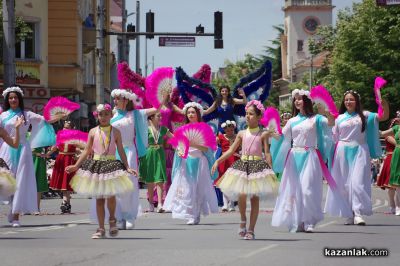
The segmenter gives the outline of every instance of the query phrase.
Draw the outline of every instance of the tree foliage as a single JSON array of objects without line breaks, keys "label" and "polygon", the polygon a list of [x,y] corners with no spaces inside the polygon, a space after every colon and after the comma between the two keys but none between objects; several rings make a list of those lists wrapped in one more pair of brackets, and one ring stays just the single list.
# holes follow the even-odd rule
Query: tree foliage
[{"label": "tree foliage", "polygon": [[[31,38],[31,35],[30,35],[32,32],[31,28],[25,23],[21,17],[16,16],[15,19],[15,40],[18,41],[28,38]],[[3,0],[0,0],[0,20],[2,24],[3,18]],[[1,39],[3,38],[4,30],[2,25],[0,28],[0,37]]]}]

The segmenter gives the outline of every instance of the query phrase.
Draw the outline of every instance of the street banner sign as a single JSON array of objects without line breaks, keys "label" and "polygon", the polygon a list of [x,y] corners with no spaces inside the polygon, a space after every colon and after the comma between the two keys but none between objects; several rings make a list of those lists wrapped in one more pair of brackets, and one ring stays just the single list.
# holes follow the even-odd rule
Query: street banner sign
[{"label": "street banner sign", "polygon": [[379,6],[385,6],[396,5],[400,5],[400,0],[376,0],[376,4]]},{"label": "street banner sign", "polygon": [[159,46],[162,47],[195,47],[195,37],[159,37]]}]

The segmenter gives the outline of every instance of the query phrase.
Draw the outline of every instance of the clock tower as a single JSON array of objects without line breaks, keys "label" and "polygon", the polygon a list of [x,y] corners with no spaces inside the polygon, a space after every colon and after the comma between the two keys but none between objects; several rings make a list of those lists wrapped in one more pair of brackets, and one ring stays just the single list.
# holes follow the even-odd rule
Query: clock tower
[{"label": "clock tower", "polygon": [[308,39],[313,37],[316,32],[317,27],[321,25],[332,25],[332,11],[334,7],[332,4],[332,0],[286,0],[283,9],[285,17],[284,24],[284,34],[282,37],[282,67],[283,79],[294,81],[298,81],[296,75],[295,69],[299,67],[299,63],[303,62],[310,59],[311,55],[308,48]]}]

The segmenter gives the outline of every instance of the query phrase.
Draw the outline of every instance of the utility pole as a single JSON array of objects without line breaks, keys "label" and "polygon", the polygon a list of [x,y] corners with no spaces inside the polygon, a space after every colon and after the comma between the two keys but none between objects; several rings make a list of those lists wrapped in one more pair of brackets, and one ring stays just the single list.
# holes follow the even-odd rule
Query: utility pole
[{"label": "utility pole", "polygon": [[16,82],[15,56],[15,19],[14,4],[14,0],[3,0],[2,4],[3,12],[3,67],[4,74],[3,81],[3,88],[5,89],[15,84]]},{"label": "utility pole", "polygon": [[[136,73],[140,74],[140,38],[138,35],[136,38]],[[136,3],[136,31],[139,32],[140,32],[140,3],[138,0]]]},{"label": "utility pole", "polygon": [[105,41],[104,30],[106,10],[105,9],[104,0],[96,0],[97,9],[96,16],[96,104],[100,104],[104,103],[104,81],[105,59]]},{"label": "utility pole", "polygon": [[[127,15],[126,4],[126,0],[122,0],[122,32],[126,32]],[[124,61],[128,63],[129,64],[127,57],[127,37],[128,36],[124,35],[122,37],[122,56],[120,61]]]}]

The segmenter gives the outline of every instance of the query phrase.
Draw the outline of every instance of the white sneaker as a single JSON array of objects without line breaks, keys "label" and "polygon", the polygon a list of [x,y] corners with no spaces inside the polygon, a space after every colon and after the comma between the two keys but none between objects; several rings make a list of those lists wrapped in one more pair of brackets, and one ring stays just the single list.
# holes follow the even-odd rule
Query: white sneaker
[{"label": "white sneaker", "polygon": [[231,207],[227,210],[230,212],[235,212],[235,208],[233,207]]},{"label": "white sneaker", "polygon": [[186,224],[189,225],[194,225],[195,223],[195,219],[191,218],[189,219],[188,219]]},{"label": "white sneaker", "polygon": [[307,224],[309,225],[305,225],[304,231],[308,233],[310,233],[314,232],[314,226],[311,224]]},{"label": "white sneaker", "polygon": [[351,218],[347,218],[344,224],[345,225],[354,225],[354,219],[352,216]]},{"label": "white sneaker", "polygon": [[164,213],[165,211],[161,205],[159,208],[158,206],[157,213]]},{"label": "white sneaker", "polygon": [[126,230],[130,230],[135,228],[135,222],[133,221],[126,221]]},{"label": "white sneaker", "polygon": [[354,219],[354,224],[358,225],[362,225],[362,226],[366,225],[366,223],[364,219],[360,216],[355,216]]},{"label": "white sneaker", "polygon": [[396,207],[395,215],[398,216],[400,216],[400,207]]},{"label": "white sneaker", "polygon": [[227,212],[228,211],[228,207],[225,205],[224,205],[221,210],[223,212]]},{"label": "white sneaker", "polygon": [[18,220],[14,220],[13,222],[12,220],[12,227],[17,228],[15,227],[20,227],[21,226],[19,221]]}]

